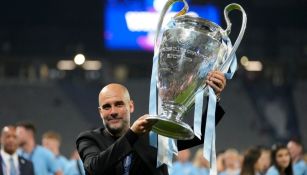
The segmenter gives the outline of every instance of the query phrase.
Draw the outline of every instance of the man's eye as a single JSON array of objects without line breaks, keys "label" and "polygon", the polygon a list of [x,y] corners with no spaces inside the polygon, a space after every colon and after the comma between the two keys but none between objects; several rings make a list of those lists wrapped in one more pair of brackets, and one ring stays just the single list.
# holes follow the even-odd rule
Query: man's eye
[{"label": "man's eye", "polygon": [[107,105],[103,105],[102,108],[102,109],[107,110],[109,110],[111,107],[111,105],[105,104]]}]

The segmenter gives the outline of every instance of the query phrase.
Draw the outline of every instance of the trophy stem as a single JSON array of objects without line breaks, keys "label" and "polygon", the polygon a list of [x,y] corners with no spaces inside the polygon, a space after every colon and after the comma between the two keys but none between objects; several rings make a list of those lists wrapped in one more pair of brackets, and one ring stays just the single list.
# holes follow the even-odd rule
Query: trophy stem
[{"label": "trophy stem", "polygon": [[193,138],[194,137],[194,133],[190,126],[182,121],[183,112],[187,110],[185,106],[172,103],[173,102],[165,102],[162,106],[163,110],[162,114],[161,114],[157,116],[151,116],[146,119],[148,120],[157,121],[152,128],[152,130],[161,135],[175,139],[182,140],[188,140]]},{"label": "trophy stem", "polygon": [[152,128],[153,131],[161,135],[175,139],[180,140],[189,140],[193,138],[194,138],[194,133],[190,126],[187,124],[183,122],[174,121],[166,118],[162,116],[151,116],[146,119],[152,121],[157,121],[153,127]]}]

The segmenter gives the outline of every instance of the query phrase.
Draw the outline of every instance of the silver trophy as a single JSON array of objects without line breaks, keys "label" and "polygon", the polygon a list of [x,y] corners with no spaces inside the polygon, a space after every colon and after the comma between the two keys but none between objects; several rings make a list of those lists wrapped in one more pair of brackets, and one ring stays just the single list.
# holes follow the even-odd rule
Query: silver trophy
[{"label": "silver trophy", "polygon": [[[194,137],[194,133],[190,126],[182,121],[184,115],[188,110],[192,108],[195,99],[195,95],[199,89],[208,88],[205,82],[208,72],[214,70],[219,70],[225,73],[228,71],[231,61],[235,58],[234,53],[242,39],[246,24],[246,15],[244,10],[239,4],[231,4],[224,8],[224,14],[227,24],[226,31],[218,25],[210,21],[197,17],[193,17],[185,14],[188,10],[188,5],[185,0],[168,0],[161,13],[156,36],[156,46],[155,51],[158,55],[158,78],[157,82],[158,96],[162,109],[158,116],[150,116],[148,120],[157,120],[152,130],[161,135],[177,139],[186,140]],[[234,9],[242,11],[243,20],[241,30],[233,47],[229,38],[231,24],[227,14]],[[163,22],[163,19],[169,7],[176,1],[184,2],[185,6],[179,13],[168,22],[166,26],[160,34],[160,30]],[[206,91],[205,95],[209,95]]]}]

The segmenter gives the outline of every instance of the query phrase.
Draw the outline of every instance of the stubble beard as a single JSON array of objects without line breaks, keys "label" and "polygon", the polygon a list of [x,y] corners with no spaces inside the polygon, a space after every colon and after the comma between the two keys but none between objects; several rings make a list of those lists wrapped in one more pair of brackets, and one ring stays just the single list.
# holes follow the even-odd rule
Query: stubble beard
[{"label": "stubble beard", "polygon": [[114,136],[119,137],[123,135],[129,128],[129,124],[130,124],[128,120],[127,119],[123,119],[120,125],[121,126],[110,126],[113,124],[109,124],[104,121],[103,122],[105,127],[108,131],[110,133]]},{"label": "stubble beard", "polygon": [[16,145],[14,146],[8,146],[4,147],[4,151],[11,155],[15,153],[17,149]]}]

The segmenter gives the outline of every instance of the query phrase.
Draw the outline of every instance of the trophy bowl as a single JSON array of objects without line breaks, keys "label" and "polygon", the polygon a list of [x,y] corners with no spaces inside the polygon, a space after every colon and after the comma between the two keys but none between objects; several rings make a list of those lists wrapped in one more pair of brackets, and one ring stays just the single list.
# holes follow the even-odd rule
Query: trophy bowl
[{"label": "trophy bowl", "polygon": [[[228,18],[228,12],[234,9],[240,9],[245,14],[244,10],[237,4],[231,4],[226,7],[224,11],[227,24],[227,29],[223,30],[220,26],[208,20],[197,17],[193,17],[188,15],[180,15],[173,18],[168,22],[160,38],[160,42],[159,46],[155,48],[155,53],[158,57],[157,80],[157,84],[158,100],[160,104],[157,117],[152,115],[146,120],[154,120],[157,122],[153,125],[152,130],[161,135],[176,139],[183,140],[193,139],[194,135],[192,128],[187,124],[182,121],[186,113],[193,107],[195,99],[195,95],[206,87],[205,95],[208,95],[206,80],[207,74],[214,70],[219,70],[226,73],[229,68],[230,61],[242,38],[243,33],[245,29],[246,21],[243,22],[240,34],[233,48],[231,47],[231,43],[229,37],[231,23]],[[163,20],[167,7],[165,7],[159,22],[157,36],[159,36],[159,28]],[[171,4],[167,2],[166,6]]]},{"label": "trophy bowl", "polygon": [[186,15],[175,18],[172,22],[175,26],[172,28],[166,29],[163,34],[161,44],[159,49],[158,76],[158,84],[157,82],[158,95],[161,100],[162,112],[159,116],[150,116],[147,120],[158,120],[156,124],[153,127],[153,131],[165,136],[180,139],[191,139],[195,136],[190,126],[181,120],[184,115],[193,105],[196,92],[201,88],[205,88],[207,86],[205,82],[207,74],[221,64],[223,61],[226,50],[220,42],[222,36],[219,31],[221,30],[217,25],[204,19],[192,17]]}]

